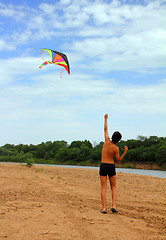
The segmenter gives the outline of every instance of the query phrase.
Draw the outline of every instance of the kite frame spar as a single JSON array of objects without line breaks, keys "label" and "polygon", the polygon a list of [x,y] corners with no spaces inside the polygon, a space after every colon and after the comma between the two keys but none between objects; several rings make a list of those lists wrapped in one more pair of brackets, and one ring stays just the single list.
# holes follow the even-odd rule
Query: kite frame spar
[{"label": "kite frame spar", "polygon": [[[42,50],[41,56],[43,55],[44,51],[47,51],[49,53],[51,57],[51,61],[46,61],[38,68],[41,68],[46,65],[49,64],[56,64],[65,68],[69,75],[70,73],[70,68],[68,59],[66,55],[65,54],[54,50],[42,48],[43,52]],[[60,72],[62,73],[62,72],[64,69]],[[44,60],[43,56],[42,59]],[[60,75],[61,77],[61,74]]]}]

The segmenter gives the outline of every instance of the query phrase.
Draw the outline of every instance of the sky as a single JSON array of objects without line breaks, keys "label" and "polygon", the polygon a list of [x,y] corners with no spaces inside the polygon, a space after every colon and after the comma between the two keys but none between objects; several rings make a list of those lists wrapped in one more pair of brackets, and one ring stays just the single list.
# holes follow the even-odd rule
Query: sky
[{"label": "sky", "polygon": [[[166,137],[166,5],[166,1],[162,0],[112,0],[34,0],[0,0],[0,134],[0,147],[7,143],[14,144],[36,144],[49,141],[64,140],[70,143],[76,140],[88,140],[95,144],[104,141],[104,115],[108,113],[108,128],[110,137],[114,131],[121,131],[124,140],[135,139],[139,136],[151,136]],[[39,70],[39,66],[44,62],[41,56],[42,48],[52,49],[67,54],[70,66],[70,75],[65,71],[60,75],[62,67],[55,65],[48,65]],[[49,54],[43,53],[44,60],[51,60]]]}]

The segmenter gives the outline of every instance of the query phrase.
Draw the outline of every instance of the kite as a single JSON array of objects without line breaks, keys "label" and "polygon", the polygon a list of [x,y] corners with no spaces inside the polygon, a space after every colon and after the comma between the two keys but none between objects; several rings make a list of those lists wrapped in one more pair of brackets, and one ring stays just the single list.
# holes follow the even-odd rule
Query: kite
[{"label": "kite", "polygon": [[[54,51],[55,50],[46,49],[42,48],[43,52],[42,50],[41,56],[43,55],[44,51],[47,51],[49,53],[51,57],[51,61],[46,61],[38,68],[41,68],[46,65],[49,64],[56,64],[65,68],[65,69],[62,70],[60,74],[61,79],[62,78],[61,73],[62,75],[62,71],[66,70],[68,73],[69,75],[70,73],[70,69],[68,60],[66,55],[60,52]],[[44,60],[43,56],[42,59]]]}]

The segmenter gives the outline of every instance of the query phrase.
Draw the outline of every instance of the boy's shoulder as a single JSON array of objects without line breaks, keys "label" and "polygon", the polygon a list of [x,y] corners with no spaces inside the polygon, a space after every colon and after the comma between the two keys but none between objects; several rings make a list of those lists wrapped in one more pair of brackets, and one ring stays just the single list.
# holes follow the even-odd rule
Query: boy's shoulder
[{"label": "boy's shoulder", "polygon": [[104,142],[104,146],[108,146],[117,150],[119,150],[119,147],[115,145],[117,144],[115,144],[110,140],[108,140]]}]

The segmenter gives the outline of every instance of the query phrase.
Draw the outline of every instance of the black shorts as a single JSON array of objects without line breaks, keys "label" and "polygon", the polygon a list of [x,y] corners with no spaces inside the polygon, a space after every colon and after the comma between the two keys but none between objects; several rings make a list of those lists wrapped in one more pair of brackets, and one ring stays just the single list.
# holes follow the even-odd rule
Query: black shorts
[{"label": "black shorts", "polygon": [[101,163],[99,173],[99,175],[103,176],[107,176],[107,174],[110,178],[111,177],[116,175],[115,164],[103,163]]}]

